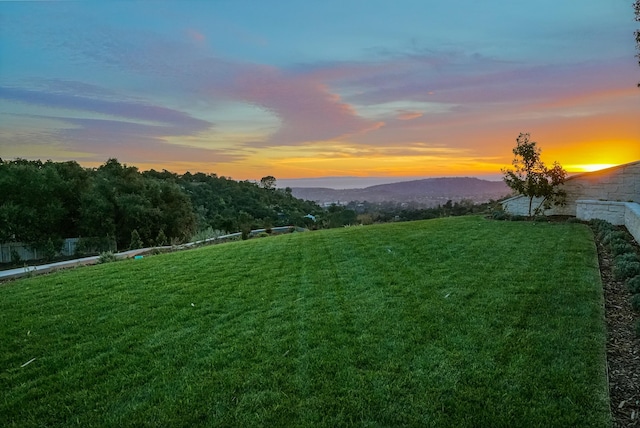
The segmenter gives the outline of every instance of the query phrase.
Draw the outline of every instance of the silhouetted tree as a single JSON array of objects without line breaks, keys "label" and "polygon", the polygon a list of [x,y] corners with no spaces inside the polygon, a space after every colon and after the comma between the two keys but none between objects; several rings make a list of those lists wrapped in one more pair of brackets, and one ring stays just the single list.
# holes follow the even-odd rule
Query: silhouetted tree
[{"label": "silhouetted tree", "polygon": [[276,185],[276,178],[272,176],[266,176],[260,179],[260,186],[265,189],[271,190],[275,189]]},{"label": "silhouetted tree", "polygon": [[[537,216],[542,208],[547,209],[554,205],[564,203],[565,192],[558,187],[565,182],[567,173],[558,162],[554,162],[553,168],[547,168],[540,158],[541,150],[537,147],[537,143],[530,140],[530,133],[520,133],[517,139],[517,145],[513,150],[514,158],[512,162],[515,169],[502,169],[505,183],[516,192],[529,198],[528,217]],[[541,198],[539,205],[533,210],[533,198]]]}]

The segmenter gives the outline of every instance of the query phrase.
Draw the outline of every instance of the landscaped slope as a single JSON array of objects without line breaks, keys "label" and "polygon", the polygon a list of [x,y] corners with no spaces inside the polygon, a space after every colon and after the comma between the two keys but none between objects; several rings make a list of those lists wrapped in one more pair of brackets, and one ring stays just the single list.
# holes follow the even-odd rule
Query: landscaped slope
[{"label": "landscaped slope", "polygon": [[595,248],[589,229],[583,225],[494,222],[476,216],[285,235],[85,268],[10,283],[0,287],[0,419],[9,426],[77,425],[82,426],[346,426],[607,426],[609,420],[605,370],[602,295]]}]

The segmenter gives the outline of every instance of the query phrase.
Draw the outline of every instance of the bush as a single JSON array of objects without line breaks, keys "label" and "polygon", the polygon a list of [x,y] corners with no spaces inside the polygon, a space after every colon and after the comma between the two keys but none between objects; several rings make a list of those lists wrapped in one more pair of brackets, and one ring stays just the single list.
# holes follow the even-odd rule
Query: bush
[{"label": "bush", "polygon": [[629,261],[625,259],[616,259],[614,262],[614,276],[619,280],[624,280],[635,276],[640,275],[640,262],[636,261]]},{"label": "bush", "polygon": [[213,238],[217,238],[227,234],[225,231],[215,230],[210,226],[205,229],[199,231],[194,235],[191,238],[190,242],[195,242],[202,241]]},{"label": "bush", "polygon": [[549,218],[547,216],[541,215],[540,216],[536,216],[534,219],[535,222],[548,222],[549,220]]},{"label": "bush", "polygon": [[19,253],[15,249],[11,249],[10,256],[11,254],[11,263],[15,265],[18,265],[20,262],[21,261],[21,257]]},{"label": "bush", "polygon": [[137,229],[134,229],[131,233],[130,245],[129,248],[130,250],[143,248],[143,243]]},{"label": "bush", "polygon": [[617,255],[614,259],[615,262],[621,261],[619,262],[627,262],[631,263],[632,262],[636,262],[640,261],[635,253],[636,252],[628,252],[623,254]]},{"label": "bush", "polygon": [[635,327],[636,335],[639,339],[640,337],[640,320],[636,321],[636,327],[635,325],[636,329]]},{"label": "bush", "polygon": [[241,238],[242,240],[246,240],[249,239],[251,230],[250,227],[243,227],[241,231]]},{"label": "bush", "polygon": [[114,253],[110,251],[105,251],[107,252],[102,252],[99,257],[98,262],[100,264],[108,263],[116,261],[117,259]]},{"label": "bush", "polygon": [[610,225],[610,223],[604,220],[600,219],[591,219],[589,222],[589,223],[594,229],[599,230],[605,225]]},{"label": "bush", "polygon": [[76,244],[75,253],[76,256],[83,256],[87,254],[98,254],[109,251],[115,252],[117,248],[115,238],[108,236],[101,237],[81,237]]},{"label": "bush", "polygon": [[615,227],[610,223],[606,221],[598,219],[591,219],[590,224],[595,233],[596,237],[601,242],[605,235],[615,230]]},{"label": "bush", "polygon": [[614,230],[610,230],[603,235],[601,240],[604,245],[610,245],[614,242],[628,242],[628,238],[625,232]]},{"label": "bush", "polygon": [[509,218],[508,214],[507,214],[503,211],[499,210],[492,212],[492,218],[495,220],[508,220]]},{"label": "bush", "polygon": [[50,238],[49,238],[43,248],[44,254],[46,260],[49,261],[53,260],[56,256],[57,254],[56,247],[52,239]]},{"label": "bush", "polygon": [[168,241],[163,229],[160,229],[155,241],[155,245],[158,246],[165,246]]},{"label": "bush", "polygon": [[609,222],[605,220],[599,219],[593,219],[589,221],[589,223],[592,227],[593,228],[598,231],[607,230],[613,230],[614,226]]},{"label": "bush", "polygon": [[631,255],[637,261],[637,256],[635,255],[635,251],[632,245],[625,241],[615,240],[610,243],[609,246],[611,252],[614,256]]},{"label": "bush", "polygon": [[631,299],[631,305],[634,310],[640,312],[640,294],[635,294]]},{"label": "bush", "polygon": [[576,223],[583,223],[583,221],[575,217],[571,217],[566,220],[567,223],[575,224]]},{"label": "bush", "polygon": [[628,280],[627,282],[627,286],[629,290],[632,294],[635,294],[640,293],[640,275],[636,275]]}]

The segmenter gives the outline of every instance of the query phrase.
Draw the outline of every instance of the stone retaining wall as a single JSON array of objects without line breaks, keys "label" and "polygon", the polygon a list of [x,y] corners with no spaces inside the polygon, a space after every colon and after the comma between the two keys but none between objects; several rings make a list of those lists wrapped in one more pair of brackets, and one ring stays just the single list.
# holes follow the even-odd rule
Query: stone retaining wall
[{"label": "stone retaining wall", "polygon": [[[582,200],[628,202],[640,203],[640,161],[598,171],[575,175],[566,180],[562,187],[567,195],[565,206],[555,206],[543,213],[547,215],[577,215],[577,201]],[[512,214],[521,215],[528,215],[528,198],[521,196],[517,196],[502,202],[504,210]],[[539,205],[540,199],[534,198],[533,209]]]},{"label": "stone retaining wall", "polygon": [[640,204],[634,203],[627,203],[627,209],[625,213],[625,225],[627,229],[634,237],[637,243],[640,243]]},{"label": "stone retaining wall", "polygon": [[576,216],[578,219],[588,221],[588,220],[597,219],[605,220],[614,225],[625,225],[626,203],[622,202],[587,200],[577,201],[577,207]]},{"label": "stone retaining wall", "polygon": [[580,200],[576,202],[576,218],[587,221],[594,219],[600,219],[605,220],[615,225],[624,225],[636,241],[640,243],[640,204],[636,203],[608,201],[588,200]]}]

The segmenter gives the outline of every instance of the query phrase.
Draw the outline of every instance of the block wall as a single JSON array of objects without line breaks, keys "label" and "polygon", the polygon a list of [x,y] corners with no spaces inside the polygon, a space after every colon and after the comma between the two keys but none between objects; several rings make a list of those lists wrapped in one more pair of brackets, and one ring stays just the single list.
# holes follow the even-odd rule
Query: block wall
[{"label": "block wall", "polygon": [[[577,200],[587,200],[623,202],[633,202],[640,203],[640,161],[616,167],[594,172],[581,174],[570,177],[563,186],[567,195],[565,207],[555,206],[545,212],[545,215],[577,215]],[[519,215],[528,215],[528,199],[524,197],[514,197],[503,202],[503,207],[508,213]],[[535,199],[533,207],[537,206]]]},{"label": "block wall", "polygon": [[594,219],[600,219],[605,220],[615,225],[624,225],[637,242],[640,243],[640,204],[636,203],[587,200],[577,201],[577,218],[586,221]]}]

